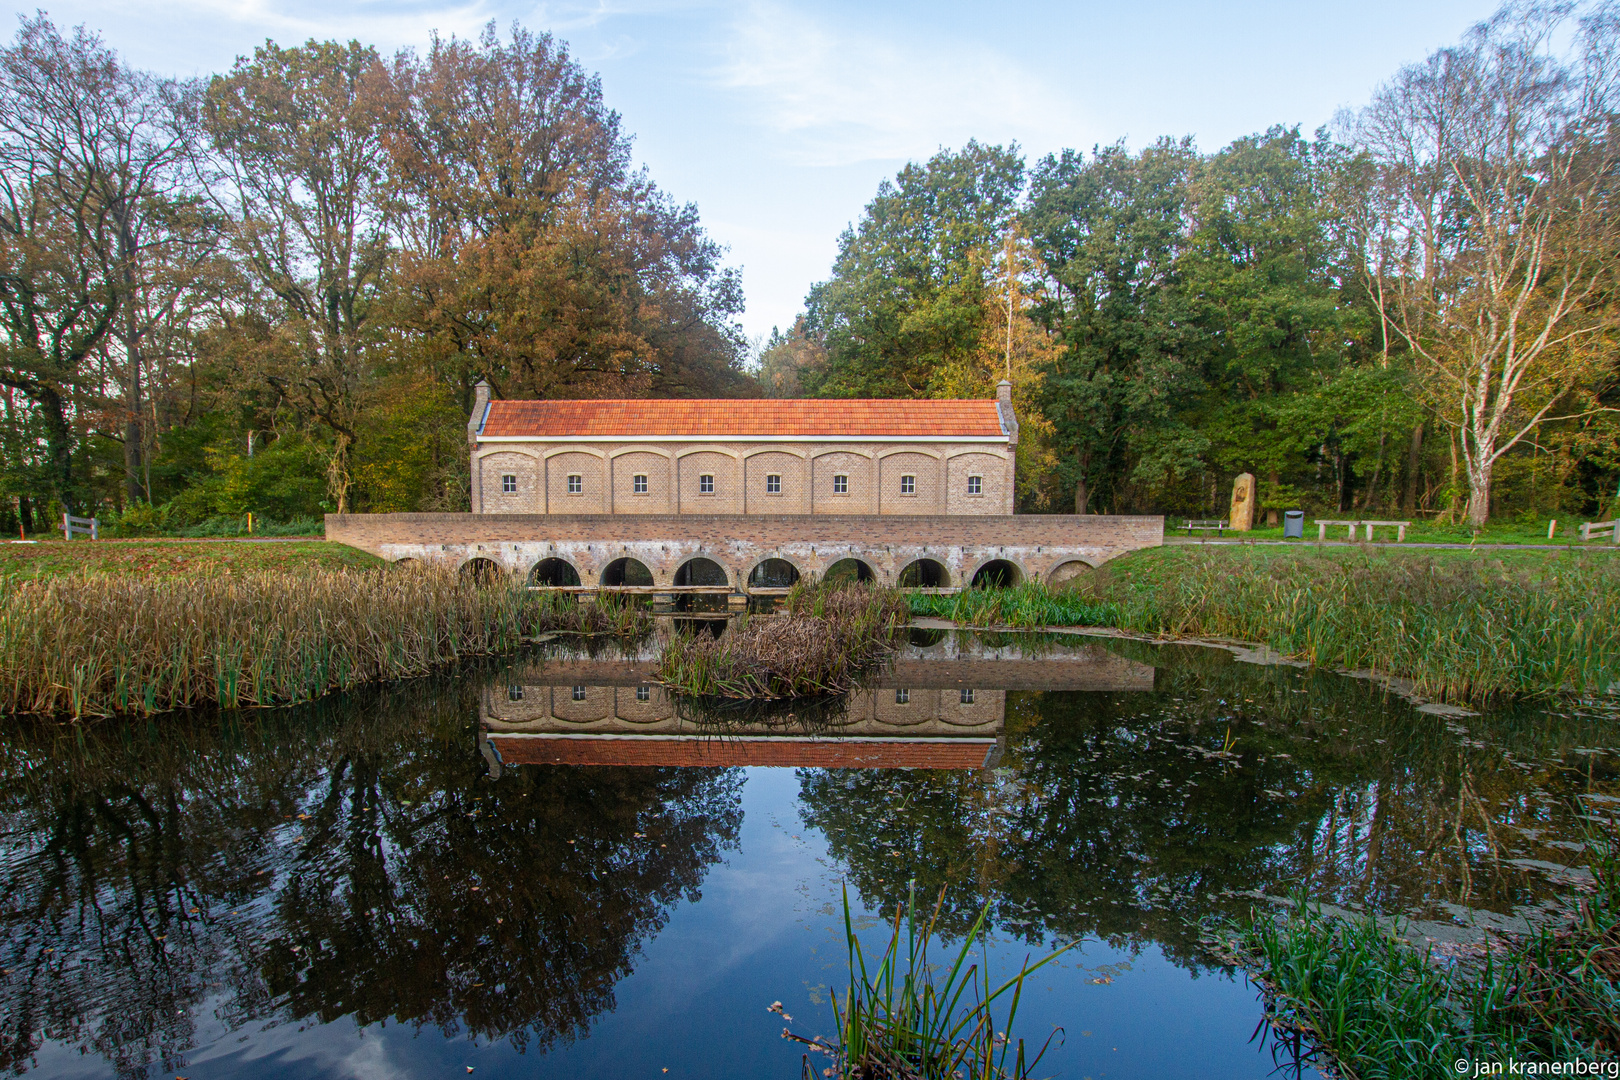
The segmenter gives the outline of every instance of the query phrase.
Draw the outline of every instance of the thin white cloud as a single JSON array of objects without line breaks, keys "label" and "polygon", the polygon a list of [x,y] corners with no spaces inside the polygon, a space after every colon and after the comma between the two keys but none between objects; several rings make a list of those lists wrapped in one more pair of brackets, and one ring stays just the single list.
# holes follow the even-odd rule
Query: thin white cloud
[{"label": "thin white cloud", "polygon": [[747,109],[757,125],[783,138],[783,156],[797,165],[842,165],[877,159],[915,158],[971,137],[998,143],[1013,138],[1044,144],[1074,144],[1091,128],[1077,100],[1010,58],[959,39],[945,43],[908,38],[903,43],[873,31],[833,25],[778,3],[761,2],[749,6],[733,24],[719,80],[723,87],[748,93]]},{"label": "thin white cloud", "polygon": [[475,35],[498,12],[485,0],[467,0],[461,3],[367,3],[338,5],[309,2],[286,3],[270,0],[117,0],[97,6],[103,17],[118,15],[151,19],[156,12],[191,22],[244,30],[288,45],[311,39],[357,40],[387,49],[408,46],[424,46],[434,30],[443,35]]}]

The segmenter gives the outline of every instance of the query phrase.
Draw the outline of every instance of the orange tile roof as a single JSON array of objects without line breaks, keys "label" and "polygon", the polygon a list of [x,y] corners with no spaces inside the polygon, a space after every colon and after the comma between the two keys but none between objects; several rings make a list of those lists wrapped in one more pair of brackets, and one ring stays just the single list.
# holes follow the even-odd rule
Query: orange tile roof
[{"label": "orange tile roof", "polygon": [[481,437],[578,438],[650,438],[661,436],[730,438],[799,436],[804,437],[998,438],[1004,436],[995,399],[965,400],[857,399],[606,399],[602,400],[492,401],[480,431]]}]

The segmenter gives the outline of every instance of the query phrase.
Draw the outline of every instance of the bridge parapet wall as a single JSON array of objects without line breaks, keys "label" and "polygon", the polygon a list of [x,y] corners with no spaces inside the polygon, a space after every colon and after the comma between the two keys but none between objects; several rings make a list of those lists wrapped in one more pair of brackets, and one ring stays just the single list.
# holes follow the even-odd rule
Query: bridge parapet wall
[{"label": "bridge parapet wall", "polygon": [[865,562],[879,583],[895,584],[906,567],[921,558],[940,563],[948,575],[947,586],[965,585],[987,564],[999,560],[1013,564],[1020,579],[1049,581],[1070,576],[1078,566],[1095,567],[1125,552],[1163,544],[1162,516],[1043,515],[933,516],[824,515],[644,515],[327,514],[326,539],[359,548],[396,563],[410,558],[425,563],[457,566],[483,558],[512,573],[527,574],[545,558],[563,559],[576,569],[583,586],[599,585],[603,571],[618,558],[636,559],[651,572],[654,586],[671,586],[680,567],[695,558],[709,559],[724,569],[729,584],[740,588],[764,559],[783,559],[804,576],[819,575],[848,557]]}]

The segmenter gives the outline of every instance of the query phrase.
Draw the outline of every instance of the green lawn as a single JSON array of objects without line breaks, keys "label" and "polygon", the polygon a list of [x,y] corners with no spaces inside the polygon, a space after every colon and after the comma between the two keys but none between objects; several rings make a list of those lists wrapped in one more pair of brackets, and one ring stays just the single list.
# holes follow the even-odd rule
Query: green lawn
[{"label": "green lawn", "polygon": [[371,568],[386,565],[383,560],[354,548],[318,540],[265,543],[76,539],[70,542],[45,539],[35,543],[0,542],[0,578],[36,579],[89,571],[164,576],[268,570]]},{"label": "green lawn", "polygon": [[[1607,539],[1582,543],[1580,536],[1581,517],[1559,518],[1554,538],[1549,540],[1547,535],[1548,521],[1492,523],[1476,534],[1469,526],[1442,524],[1414,519],[1406,534],[1406,542],[1474,544],[1530,544],[1560,546],[1607,546]],[[1284,540],[1282,525],[1274,527],[1260,526],[1246,533],[1193,531],[1192,538],[1256,540]],[[1166,516],[1166,537],[1188,537],[1184,516]],[[1314,543],[1318,535],[1317,517],[1306,516],[1304,543]],[[1375,530],[1375,543],[1396,542],[1397,530],[1392,527],[1380,527]],[[1347,530],[1345,526],[1328,526],[1326,540],[1345,541]],[[1336,520],[1361,519],[1364,515],[1347,513],[1340,515],[1323,515]],[[1366,530],[1357,528],[1357,539],[1364,539]],[[1400,516],[1395,515],[1381,520],[1396,520]]]}]

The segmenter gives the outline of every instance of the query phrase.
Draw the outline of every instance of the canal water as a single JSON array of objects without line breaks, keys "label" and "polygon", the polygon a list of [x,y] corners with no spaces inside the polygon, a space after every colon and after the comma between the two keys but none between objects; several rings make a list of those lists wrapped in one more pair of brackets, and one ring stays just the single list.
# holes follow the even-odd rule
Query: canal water
[{"label": "canal water", "polygon": [[1527,704],[1468,716],[1428,713],[1362,679],[1242,662],[1226,651],[1083,639],[918,631],[895,665],[858,694],[814,706],[710,710],[672,699],[650,680],[651,650],[554,651],[292,709],[75,726],[8,724],[1,736],[0,1068],[38,1076],[217,1077],[675,1077],[800,1078],[802,1048],[781,1034],[832,1035],[829,992],[845,987],[844,896],[869,947],[887,938],[881,919],[911,892],[941,904],[945,932],[959,936],[987,906],[991,933],[984,962],[1003,973],[1063,942],[1078,946],[1031,979],[1014,1032],[1038,1045],[1056,1030],[1041,1076],[1266,1078],[1291,1055],[1268,1037],[1255,988],[1201,945],[1197,921],[1302,895],[1337,908],[1401,916],[1445,955],[1555,905],[1579,879],[1583,830],[1620,808],[1620,718],[1612,701]]}]

